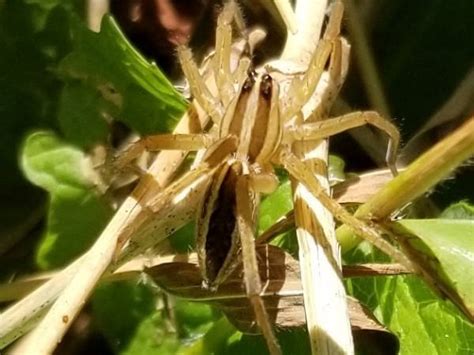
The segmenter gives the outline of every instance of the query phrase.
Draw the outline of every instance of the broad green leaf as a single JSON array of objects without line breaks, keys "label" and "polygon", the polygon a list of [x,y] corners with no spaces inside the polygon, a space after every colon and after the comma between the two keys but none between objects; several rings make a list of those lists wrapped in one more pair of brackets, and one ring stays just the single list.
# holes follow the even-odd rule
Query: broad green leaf
[{"label": "broad green leaf", "polygon": [[70,78],[82,80],[94,93],[89,95],[100,95],[116,106],[117,118],[133,129],[141,133],[154,133],[162,131],[170,131],[186,108],[186,102],[176,91],[168,80],[153,63],[149,62],[132,47],[111,17],[106,16],[103,20],[100,33],[94,33],[77,21],[73,23],[73,50],[60,64],[60,71],[66,80]]},{"label": "broad green leaf", "polygon": [[400,224],[411,233],[420,238],[430,249],[440,264],[437,268],[439,275],[454,288],[463,300],[467,307],[474,313],[474,277],[468,270],[474,270],[474,220],[463,220],[435,219],[433,220],[402,220],[398,222]]},{"label": "broad green leaf", "polygon": [[383,277],[359,279],[353,279],[348,282],[351,293],[364,303],[370,306],[379,320],[398,336],[400,341],[400,354],[426,355],[457,354],[469,355],[474,351],[474,327],[450,303],[441,300],[420,280],[414,277]]},{"label": "broad green leaf", "polygon": [[182,346],[180,353],[183,355],[218,354],[225,353],[228,341],[236,334],[240,335],[241,333],[236,330],[226,317],[221,317],[219,320],[215,321],[204,335],[189,345]]},{"label": "broad green leaf", "polygon": [[176,299],[174,309],[175,316],[179,327],[178,331],[182,339],[191,339],[202,336],[211,326],[212,322],[220,318],[220,313],[216,311],[210,306],[204,303],[195,302],[191,302],[184,300]]},{"label": "broad green leaf", "polygon": [[87,249],[100,232],[111,214],[111,209],[99,196],[94,189],[95,174],[84,154],[76,148],[63,142],[50,132],[37,132],[30,135],[25,141],[22,153],[21,162],[22,168],[27,178],[34,184],[48,191],[50,195],[50,202],[46,230],[38,249],[37,260],[40,267],[47,269],[60,266]]},{"label": "broad green leaf", "polygon": [[[400,354],[405,355],[459,354],[466,355],[474,353],[474,328],[451,302],[442,300],[419,278],[412,276],[406,276],[353,278],[346,281],[348,292],[370,308],[379,321],[386,326],[400,338]],[[353,263],[386,261],[386,257],[380,255],[370,246],[364,242],[349,255],[345,255],[346,261]]]}]

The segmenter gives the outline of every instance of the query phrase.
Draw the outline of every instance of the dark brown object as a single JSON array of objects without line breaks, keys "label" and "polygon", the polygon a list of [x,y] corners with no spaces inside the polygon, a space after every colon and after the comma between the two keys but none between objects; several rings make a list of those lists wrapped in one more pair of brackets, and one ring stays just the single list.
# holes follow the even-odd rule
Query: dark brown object
[{"label": "dark brown object", "polygon": [[111,0],[111,11],[131,41],[147,56],[156,60],[161,68],[168,72],[177,71],[177,61],[175,57],[175,45],[186,43],[192,38],[204,16],[211,21],[206,21],[206,26],[209,31],[213,31],[214,25],[210,4],[212,0]]},{"label": "dark brown object", "polygon": [[[198,265],[192,259],[191,262],[172,262],[158,265],[146,271],[163,290],[178,297],[190,300],[211,303],[223,311],[236,328],[244,332],[253,333],[257,331],[253,313],[244,287],[242,268],[238,267],[217,290],[213,291],[202,287],[202,280]],[[303,300],[303,292],[300,279],[299,264],[296,260],[279,248],[269,245],[262,245],[257,247],[260,277],[265,288],[263,294],[266,308],[271,320],[280,328],[301,327],[305,326],[305,316]],[[378,348],[377,344],[383,344],[384,354],[396,354],[399,348],[398,339],[378,322],[368,309],[363,306],[355,298],[347,297],[351,322],[356,344],[365,347],[371,345],[374,349]]]}]

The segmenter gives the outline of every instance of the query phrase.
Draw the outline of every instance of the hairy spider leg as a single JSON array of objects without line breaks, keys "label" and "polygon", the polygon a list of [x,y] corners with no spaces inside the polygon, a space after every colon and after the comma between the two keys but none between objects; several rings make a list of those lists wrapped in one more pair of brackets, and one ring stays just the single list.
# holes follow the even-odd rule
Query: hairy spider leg
[{"label": "hairy spider leg", "polygon": [[350,46],[344,38],[340,37],[333,41],[333,49],[331,55],[328,71],[328,79],[327,86],[320,96],[320,102],[316,109],[306,121],[313,121],[328,117],[331,108],[334,103],[345,80],[348,71]]},{"label": "hairy spider leg", "polygon": [[271,324],[268,313],[261,295],[263,289],[260,277],[258,265],[254,233],[255,219],[252,198],[254,194],[252,192],[248,174],[240,176],[236,185],[236,195],[237,221],[241,243],[242,258],[244,273],[244,281],[247,295],[253,308],[257,322],[266,341],[270,354],[281,354],[281,350]]},{"label": "hairy spider leg", "polygon": [[[214,123],[219,123],[226,107],[230,101],[235,95],[235,90],[233,85],[235,78],[230,68],[232,47],[232,22],[234,21],[248,43],[243,18],[238,5],[232,0],[225,4],[224,8],[218,18],[218,22],[216,32],[216,46],[211,65],[214,70],[214,77],[219,95],[219,99],[213,96],[200,73],[191,51],[188,47],[182,45],[177,47],[177,53],[184,73],[189,83],[192,94],[198,103],[211,118]],[[250,64],[250,60],[244,60],[243,66],[247,68]]]},{"label": "hairy spider leg", "polygon": [[[216,84],[222,104],[226,107],[234,96],[236,92],[234,87],[235,79],[231,67],[232,39],[232,24],[234,21],[237,27],[245,41],[244,55],[248,56],[247,50],[249,50],[248,37],[246,32],[242,13],[234,0],[230,0],[225,4],[223,9],[218,18],[216,32],[215,51],[213,61],[214,76]],[[251,60],[247,60],[247,63],[242,63],[248,68]],[[236,82],[240,84],[241,80]]]},{"label": "hairy spider leg", "polygon": [[304,140],[317,140],[329,137],[340,133],[347,130],[369,124],[374,126],[386,133],[389,138],[389,142],[386,155],[386,161],[393,174],[397,175],[396,162],[396,156],[400,139],[400,134],[396,127],[383,117],[376,112],[372,111],[362,111],[349,113],[341,116],[316,122],[308,123],[295,127],[291,127],[285,131],[285,139],[289,139],[290,142]]},{"label": "hairy spider leg", "polygon": [[[313,93],[320,79],[329,56],[330,56],[329,75],[332,80],[331,87],[325,92],[321,102],[325,103],[314,115],[326,115],[343,82],[347,69],[347,60],[343,53],[343,39],[338,38],[344,9],[342,2],[338,1],[333,4],[330,18],[323,37],[319,43],[306,73],[302,79],[294,78],[289,90],[295,90],[294,100],[283,114],[285,120],[290,119],[299,112]],[[299,127],[292,129],[288,132],[291,137],[298,130],[297,137],[293,136],[293,140],[315,139],[322,139],[342,132],[349,129],[369,124],[378,128],[387,134],[389,138],[386,156],[386,162],[393,175],[397,175],[396,158],[400,139],[400,135],[396,127],[376,112],[369,111],[367,112],[356,112],[320,122],[312,123],[305,123],[303,127]]]},{"label": "hairy spider leg", "polygon": [[340,19],[342,18],[343,8],[342,3],[336,2],[333,7],[323,38],[319,41],[305,74],[301,77],[295,76],[290,84],[288,92],[291,93],[291,99],[288,106],[282,112],[284,122],[292,119],[294,115],[298,113],[313,95],[317,85],[325,69],[327,63],[333,51],[334,45],[340,32]]},{"label": "hairy spider leg", "polygon": [[192,95],[198,103],[215,124],[219,123],[224,111],[224,109],[220,101],[214,97],[206,84],[199,71],[199,69],[193,57],[191,50],[187,46],[181,45],[177,47],[177,53],[182,69],[189,84]]},{"label": "hairy spider leg", "polygon": [[117,169],[122,169],[129,165],[145,151],[150,151],[154,152],[162,150],[178,150],[195,151],[209,147],[216,139],[210,134],[184,134],[166,133],[164,134],[158,134],[144,137],[128,146],[114,161],[114,167]]},{"label": "hairy spider leg", "polygon": [[404,266],[409,270],[415,270],[410,260],[399,250],[380,236],[376,230],[363,221],[353,216],[343,207],[337,202],[327,195],[317,179],[309,172],[304,164],[287,148],[279,151],[275,158],[275,162],[280,164],[297,180],[304,184],[308,189],[321,203],[327,210],[331,212],[336,219],[345,224],[357,235],[366,240]]},{"label": "hairy spider leg", "polygon": [[215,52],[213,60],[214,77],[216,82],[216,86],[219,92],[219,96],[225,108],[235,94],[235,90],[233,84],[233,80],[230,67],[232,40],[232,23],[235,11],[234,9],[236,5],[231,1],[226,4],[219,16],[217,22],[215,46]]},{"label": "hairy spider leg", "polygon": [[236,136],[226,136],[226,137],[219,139],[208,148],[202,162],[196,168],[189,171],[168,186],[160,193],[150,198],[147,205],[150,206],[152,212],[156,212],[165,207],[163,203],[168,203],[173,200],[172,196],[176,196],[180,192],[190,187],[200,179],[211,177],[216,168],[224,162],[237,148],[238,142]]}]

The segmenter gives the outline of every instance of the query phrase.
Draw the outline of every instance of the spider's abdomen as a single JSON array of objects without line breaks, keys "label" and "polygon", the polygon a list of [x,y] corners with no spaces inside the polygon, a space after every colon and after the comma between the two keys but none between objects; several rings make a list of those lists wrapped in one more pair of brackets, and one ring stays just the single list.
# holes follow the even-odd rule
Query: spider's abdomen
[{"label": "spider's abdomen", "polygon": [[219,167],[205,192],[199,211],[197,223],[197,245],[201,272],[206,285],[211,288],[216,287],[226,279],[229,274],[233,271],[235,265],[240,262],[239,251],[240,253],[240,240],[236,220],[236,186],[238,177],[242,174],[242,166],[240,162],[235,162],[231,164],[224,163]]}]

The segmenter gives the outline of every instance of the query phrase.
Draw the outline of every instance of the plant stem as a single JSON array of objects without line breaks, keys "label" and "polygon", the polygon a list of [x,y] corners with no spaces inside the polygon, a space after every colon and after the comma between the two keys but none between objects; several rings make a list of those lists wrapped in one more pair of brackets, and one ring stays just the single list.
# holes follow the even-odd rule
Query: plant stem
[{"label": "plant stem", "polygon": [[[330,212],[325,209],[317,199],[299,182],[293,180],[292,184],[296,218],[301,280],[304,292],[304,299],[306,319],[312,354],[324,355],[335,354],[353,354],[354,349],[344,286],[340,276],[340,250],[336,240],[334,219]],[[297,34],[288,34],[287,41],[281,59],[292,63],[295,68],[299,67],[306,70],[317,45],[316,39],[320,38],[322,25],[325,17],[327,1],[301,0],[297,2],[296,14],[299,27]],[[304,160],[306,165],[315,173],[322,186],[329,190],[329,184],[327,176],[328,152],[328,144],[327,139],[319,142],[303,142],[296,153]],[[310,109],[306,106],[303,110],[304,117],[308,118]],[[316,168],[312,162],[315,158],[322,163]],[[316,88],[316,92],[322,93],[319,101],[323,100],[325,90],[320,91]],[[332,79],[330,81],[325,89],[331,89]]]},{"label": "plant stem", "polygon": [[[359,207],[355,214],[356,217],[374,220],[384,220],[393,213],[424,194],[445,178],[463,162],[474,155],[474,115],[462,126],[422,155],[410,165],[399,175],[386,185],[368,201]],[[347,251],[355,247],[360,241],[350,230],[347,226],[340,226],[337,231],[337,236],[342,248]]]}]

